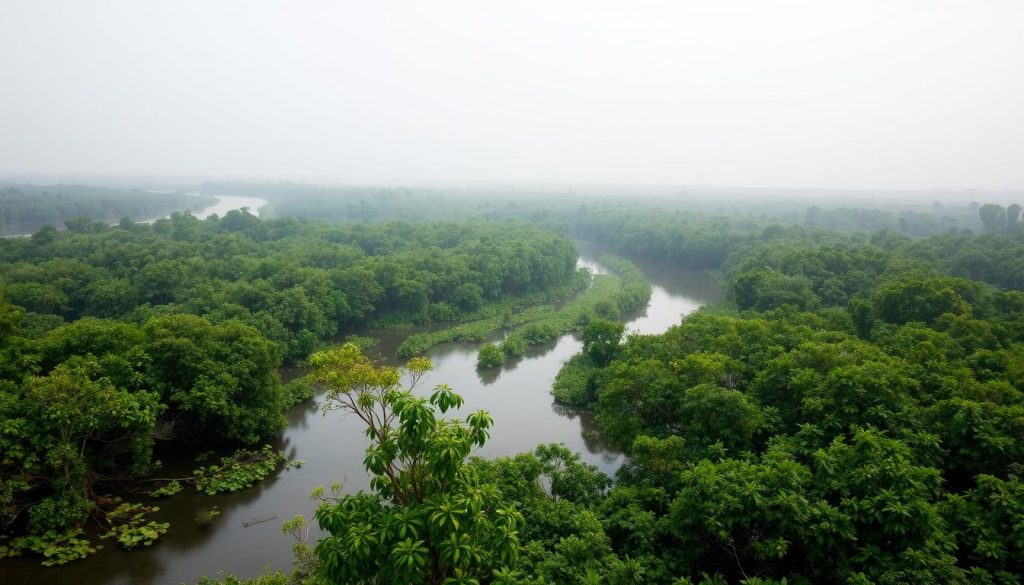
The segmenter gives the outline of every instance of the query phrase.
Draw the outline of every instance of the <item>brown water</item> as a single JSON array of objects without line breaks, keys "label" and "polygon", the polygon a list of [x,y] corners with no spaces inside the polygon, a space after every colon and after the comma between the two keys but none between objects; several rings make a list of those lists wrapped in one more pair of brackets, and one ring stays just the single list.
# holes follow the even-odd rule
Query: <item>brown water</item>
[{"label": "brown water", "polygon": [[[255,487],[235,494],[202,497],[189,490],[161,502],[157,520],[171,522],[170,532],[151,549],[128,552],[109,542],[95,557],[59,568],[42,568],[35,559],[0,560],[0,584],[160,584],[195,583],[201,576],[232,573],[254,577],[265,567],[286,570],[290,569],[292,537],[280,533],[281,522],[300,513],[310,518],[313,507],[307,498],[311,488],[341,480],[347,492],[368,488],[368,478],[361,464],[366,443],[358,419],[319,414],[320,397],[288,412],[289,425],[278,444],[292,458],[306,461],[302,468],[285,471]],[[550,386],[562,363],[580,350],[581,344],[574,335],[565,335],[547,345],[531,347],[525,356],[498,369],[480,371],[475,368],[478,344],[443,344],[427,353],[435,366],[424,388],[445,382],[463,396],[465,413],[486,408],[496,420],[490,441],[475,453],[489,458],[529,451],[541,443],[560,442],[582,454],[583,459],[612,474],[622,464],[623,456],[605,443],[591,413],[553,403]],[[720,300],[722,294],[713,279],[701,272],[682,270],[665,263],[636,261],[654,287],[650,303],[644,312],[629,316],[627,331],[649,334],[663,331],[702,305]],[[382,341],[375,350],[389,357],[410,331],[361,331]],[[192,521],[196,508],[217,505],[222,512],[213,526],[202,530]],[[581,245],[580,263],[598,272],[606,271],[596,260],[602,250]],[[167,466],[166,475],[185,474],[189,469],[187,461]],[[277,518],[245,528],[242,522],[270,517]]]}]

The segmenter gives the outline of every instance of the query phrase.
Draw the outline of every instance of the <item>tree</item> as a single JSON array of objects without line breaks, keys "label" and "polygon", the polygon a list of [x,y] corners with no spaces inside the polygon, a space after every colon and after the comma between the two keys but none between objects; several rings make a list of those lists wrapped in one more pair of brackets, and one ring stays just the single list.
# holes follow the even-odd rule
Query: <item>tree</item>
[{"label": "tree", "polygon": [[669,432],[669,427],[678,422],[678,402],[685,389],[678,376],[666,365],[655,359],[625,361],[614,361],[607,369],[608,380],[599,391],[597,417],[611,441],[623,447],[629,447],[638,435],[663,436]]},{"label": "tree", "polygon": [[5,382],[15,382],[20,380],[32,370],[31,360],[26,354],[26,342],[21,336],[20,326],[23,318],[23,311],[5,301],[2,289],[0,289],[0,388],[2,388]]},{"label": "tree", "polygon": [[174,428],[175,437],[204,442],[225,440],[237,443],[253,444],[273,436],[285,427],[282,411],[285,399],[277,373],[281,360],[277,347],[253,328],[235,321],[216,326],[194,315],[170,315],[149,320],[142,328],[146,341],[143,349],[153,362],[149,370],[154,390],[159,390],[166,409],[162,414],[163,421]]},{"label": "tree", "polygon": [[680,399],[677,418],[672,427],[683,439],[691,451],[701,454],[701,449],[711,447],[716,441],[730,451],[738,452],[751,447],[751,441],[754,435],[764,424],[764,417],[757,405],[748,397],[739,391],[722,388],[713,384],[703,383],[688,389]]},{"label": "tree", "polygon": [[477,368],[491,368],[501,366],[505,360],[505,353],[501,347],[493,343],[488,343],[481,347],[479,351],[477,363]]},{"label": "tree", "polygon": [[16,304],[30,311],[43,314],[50,313],[59,314],[67,311],[70,299],[66,294],[53,285],[34,282],[13,283],[7,287],[7,297],[12,304]]},{"label": "tree", "polygon": [[1022,208],[1020,204],[1014,203],[1006,207],[1006,223],[1008,231],[1012,231],[1016,226],[1021,215]]},{"label": "tree", "polygon": [[[477,583],[508,572],[514,565],[519,547],[518,533],[523,517],[504,498],[496,485],[482,482],[466,460],[473,447],[485,443],[493,419],[483,410],[458,420],[438,416],[462,405],[462,398],[445,385],[436,386],[429,399],[415,396],[412,392],[432,366],[425,358],[412,358],[405,369],[374,365],[353,343],[339,348],[314,354],[309,359],[314,378],[329,388],[324,412],[336,410],[357,416],[365,425],[370,442],[363,464],[371,476],[371,493],[347,494],[319,506],[315,518],[328,535],[315,546],[322,576],[330,582]],[[410,381],[407,388],[400,385],[404,374]]]},{"label": "tree", "polygon": [[599,319],[593,319],[582,331],[583,350],[600,368],[608,365],[614,357],[625,329],[625,324]]},{"label": "tree", "polygon": [[806,219],[806,224],[813,227],[817,226],[820,217],[822,213],[822,209],[816,205],[812,205],[806,209],[805,215]]},{"label": "tree", "polygon": [[893,280],[876,290],[872,298],[872,304],[878,317],[888,322],[900,324],[915,321],[931,324],[943,314],[961,315],[970,311],[970,306],[956,290],[967,282],[960,279],[945,277],[906,277]]},{"label": "tree", "polygon": [[971,563],[984,568],[995,575],[1002,575],[1006,583],[1019,582],[1024,572],[1024,492],[1024,483],[1019,480],[1005,481],[983,474],[976,477],[976,488],[960,494],[950,494],[941,507],[943,514],[950,526],[958,527],[958,541],[961,559],[969,559]]},{"label": "tree", "polygon": [[1000,231],[1005,227],[1006,221],[1006,212],[1002,206],[994,204],[984,204],[978,209],[979,217],[986,231],[992,233]]},{"label": "tree", "polygon": [[[63,528],[82,519],[91,509],[91,486],[100,477],[107,479],[138,474],[148,470],[152,441],[152,433],[160,407],[155,392],[128,392],[114,387],[94,360],[78,357],[59,366],[48,375],[27,380],[18,401],[0,401],[0,418],[4,421],[0,435],[0,450],[6,454],[2,465],[16,464],[22,478],[33,478],[20,486],[27,496],[33,488],[49,495],[42,498],[30,498],[29,528],[38,532]],[[16,510],[18,494],[13,493],[9,504]]]},{"label": "tree", "polygon": [[81,216],[73,219],[66,219],[64,222],[65,226],[69,232],[80,234],[95,233],[102,232],[106,227],[105,223],[97,221],[85,216]]}]

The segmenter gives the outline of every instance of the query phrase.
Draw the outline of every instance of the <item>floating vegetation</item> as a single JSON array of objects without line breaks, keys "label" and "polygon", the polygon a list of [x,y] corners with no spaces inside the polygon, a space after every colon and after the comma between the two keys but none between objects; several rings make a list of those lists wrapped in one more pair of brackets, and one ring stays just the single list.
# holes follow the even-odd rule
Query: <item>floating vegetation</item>
[{"label": "floating vegetation", "polygon": [[103,546],[95,546],[83,537],[84,531],[80,528],[70,528],[64,531],[49,530],[41,534],[28,535],[19,537],[0,545],[0,559],[16,557],[27,551],[45,557],[41,564],[48,567],[62,565],[76,560],[83,559],[94,553]]},{"label": "floating vegetation", "polygon": [[197,509],[193,518],[194,522],[202,528],[206,528],[212,525],[221,512],[217,506],[213,506],[208,508],[203,507]]},{"label": "floating vegetation", "polygon": [[100,539],[114,538],[123,547],[129,550],[141,546],[151,546],[162,535],[168,531],[170,524],[165,522],[146,521],[149,515],[159,511],[159,507],[123,502],[118,497],[107,500],[108,505],[116,505],[113,509],[105,513],[103,520],[108,526],[108,531],[100,535]]},{"label": "floating vegetation", "polygon": [[183,486],[181,482],[177,480],[172,480],[164,485],[148,493],[151,497],[160,498],[173,496],[181,492],[183,488]]},{"label": "floating vegetation", "polygon": [[[214,495],[219,493],[232,492],[251,487],[257,482],[263,480],[285,463],[286,457],[282,451],[275,450],[272,446],[266,445],[258,451],[239,449],[233,455],[221,458],[219,465],[212,465],[196,469],[194,473],[195,485],[197,490],[208,495]],[[301,466],[301,461],[290,466],[296,467]]]},{"label": "floating vegetation", "polygon": [[363,336],[352,334],[345,337],[345,341],[348,343],[353,343],[365,351],[374,347],[379,343],[379,339],[367,336]]}]

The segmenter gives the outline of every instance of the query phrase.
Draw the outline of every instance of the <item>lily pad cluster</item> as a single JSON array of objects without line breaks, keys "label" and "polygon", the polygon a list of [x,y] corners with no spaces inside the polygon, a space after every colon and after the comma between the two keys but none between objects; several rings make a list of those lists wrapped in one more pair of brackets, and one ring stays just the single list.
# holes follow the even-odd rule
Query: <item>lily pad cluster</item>
[{"label": "lily pad cluster", "polygon": [[286,461],[286,457],[282,451],[276,450],[269,444],[258,450],[238,450],[233,455],[221,458],[219,465],[212,465],[195,469],[195,486],[197,490],[208,495],[214,495],[219,493],[232,492],[251,487],[271,474]]},{"label": "lily pad cluster", "polygon": [[49,530],[41,534],[37,534],[22,536],[9,541],[0,541],[0,559],[18,557],[24,552],[29,552],[43,557],[42,566],[57,566],[88,557],[103,546],[93,546],[84,536],[84,531],[80,528],[70,528],[63,531]]},{"label": "lily pad cluster", "polygon": [[166,522],[147,521],[148,515],[159,511],[159,507],[154,506],[148,507],[141,504],[123,502],[118,498],[114,498],[111,503],[116,504],[115,508],[105,514],[104,520],[108,527],[107,531],[99,537],[103,539],[114,538],[122,546],[127,549],[131,549],[141,546],[151,546],[162,535],[168,531],[170,524]]}]

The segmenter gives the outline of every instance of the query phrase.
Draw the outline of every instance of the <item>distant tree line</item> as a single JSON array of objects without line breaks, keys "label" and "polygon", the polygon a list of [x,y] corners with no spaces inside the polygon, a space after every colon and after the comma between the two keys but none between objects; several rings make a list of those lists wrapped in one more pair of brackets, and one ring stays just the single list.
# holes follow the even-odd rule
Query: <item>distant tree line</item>
[{"label": "distant tree line", "polygon": [[401,187],[336,187],[296,183],[221,183],[204,183],[201,191],[208,194],[253,195],[267,198],[270,202],[261,212],[273,217],[308,217],[343,222],[378,222],[399,219],[411,221],[433,221],[474,217],[519,219],[554,229],[567,227],[578,213],[615,213],[632,212],[676,219],[726,220],[736,224],[752,224],[762,228],[772,224],[799,225],[836,231],[867,232],[889,230],[913,237],[921,237],[954,231],[983,229],[977,203],[905,202],[874,205],[863,197],[887,195],[883,193],[862,193],[860,200],[838,193],[822,193],[821,203],[808,205],[814,192],[798,191],[788,198],[778,194],[767,200],[725,192],[712,196],[658,191],[617,194],[615,190],[597,191],[562,189],[517,191],[497,188],[430,189]]},{"label": "distant tree line", "polygon": [[30,226],[45,223],[59,224],[67,220],[80,229],[91,228],[91,222],[83,222],[80,218],[91,218],[95,220],[115,221],[124,217],[140,220],[146,220],[179,211],[197,209],[210,205],[215,201],[214,197],[189,195],[181,192],[169,193],[153,193],[136,190],[119,190],[83,185],[53,185],[49,186],[0,184],[0,226],[4,229],[17,226]]}]

